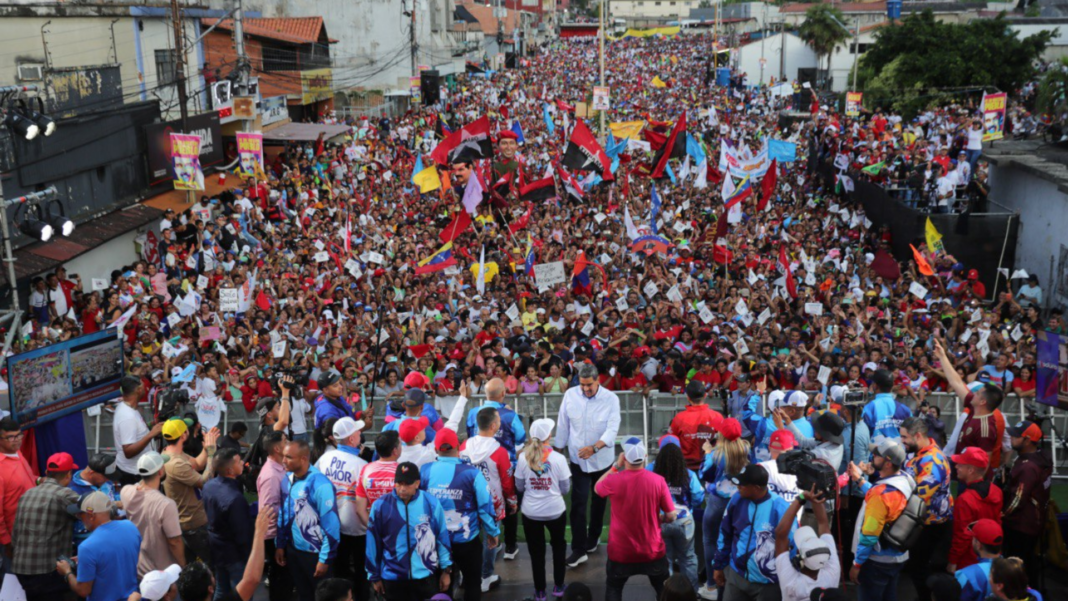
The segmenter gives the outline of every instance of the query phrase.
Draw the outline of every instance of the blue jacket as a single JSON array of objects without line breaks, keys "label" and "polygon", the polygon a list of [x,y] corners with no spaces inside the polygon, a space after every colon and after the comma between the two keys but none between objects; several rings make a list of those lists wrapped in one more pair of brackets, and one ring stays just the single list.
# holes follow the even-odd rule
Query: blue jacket
[{"label": "blue jacket", "polygon": [[[111,499],[116,502],[122,501],[118,491],[113,482],[109,480],[105,481],[101,486],[97,487],[80,477],[81,470],[75,470],[69,488],[76,492],[81,496],[93,492],[103,492]],[[76,548],[85,540],[89,537],[89,532],[81,520],[75,520],[74,525],[73,534],[74,544]],[[125,515],[125,511],[119,510],[119,515]]]},{"label": "blue jacket", "polygon": [[725,456],[717,459],[714,452],[705,455],[701,468],[701,480],[706,483],[705,495],[716,495],[724,499],[730,499],[737,491],[737,487],[730,481]]},{"label": "blue jacket", "polygon": [[759,394],[751,391],[748,396],[744,396],[738,391],[733,391],[728,401],[729,416],[741,421],[742,429],[742,437],[748,437],[752,435],[745,422],[742,417],[746,411],[757,412],[761,398]]},{"label": "blue jacket", "polygon": [[[743,412],[741,422],[744,428],[749,430],[753,436],[753,441],[750,452],[750,462],[755,463],[771,460],[771,455],[769,446],[771,434],[777,429],[773,418],[769,416],[765,417],[760,415],[747,407]],[[808,419],[800,419],[791,423],[805,436],[809,438],[814,437],[814,431]]]},{"label": "blue jacket", "polygon": [[303,479],[297,480],[291,472],[282,483],[283,500],[278,515],[278,528],[276,538],[276,548],[286,549],[290,544],[298,550],[318,554],[320,563],[331,564],[337,550],[340,534],[340,521],[336,511],[335,489],[331,481],[312,465]]},{"label": "blue jacket", "polygon": [[434,575],[437,570],[451,566],[451,542],[443,509],[437,498],[420,490],[406,505],[395,492],[391,492],[377,500],[371,507],[366,545],[366,568],[370,582],[383,581],[419,580]]},{"label": "blue jacket", "polygon": [[248,503],[243,494],[240,483],[236,479],[217,476],[203,486],[202,499],[208,519],[208,529],[211,552],[213,562],[220,564],[244,563],[250,554],[254,531],[252,514]]},{"label": "blue jacket", "polygon": [[315,429],[319,429],[328,419],[335,418],[351,417],[355,419],[355,415],[354,410],[347,403],[344,397],[340,397],[334,402],[329,401],[323,394],[319,394],[313,401],[314,411],[315,415],[314,424]]},{"label": "blue jacket", "polygon": [[[443,426],[442,419],[440,415],[433,406],[427,403],[423,407],[420,417],[427,417],[428,423],[425,429],[426,438],[424,444],[432,444],[435,439],[437,430]],[[386,424],[381,431],[388,431],[399,430],[399,426],[401,422],[407,419],[412,419],[403,414]]]},{"label": "blue jacket", "polygon": [[[769,492],[764,498],[756,502],[744,499],[739,495],[734,495],[727,506],[721,526],[713,567],[717,570],[722,570],[729,564],[737,573],[751,582],[761,584],[778,583],[774,557],[774,530],[779,523],[789,504],[775,493]],[[791,525],[790,540],[792,546],[796,523]]]},{"label": "blue jacket", "polygon": [[[674,486],[669,483],[668,488],[672,496],[677,513],[676,520],[682,520],[692,515],[692,510],[700,507],[704,500],[705,492],[697,475],[693,470],[687,470],[689,478],[689,484],[685,487]],[[645,469],[655,472],[655,461],[650,461]]]},{"label": "blue jacket", "polygon": [[496,519],[496,513],[488,482],[480,469],[459,458],[440,457],[435,461],[421,466],[421,488],[437,499],[441,505],[445,515],[447,527],[453,543],[466,543],[476,538],[479,533],[480,520],[489,536],[498,536],[500,531]]},{"label": "blue jacket", "polygon": [[989,576],[993,560],[985,558],[979,558],[977,563],[956,571],[955,576],[962,589],[960,601],[984,601],[991,594]]},{"label": "blue jacket", "polygon": [[527,435],[521,419],[516,412],[502,404],[494,401],[486,401],[479,407],[475,407],[469,410],[466,421],[466,426],[468,438],[472,438],[478,434],[477,415],[480,410],[486,407],[492,407],[497,409],[501,420],[501,426],[494,436],[501,445],[509,452],[509,456],[513,466],[516,464],[516,448],[521,446],[525,443]]},{"label": "blue jacket", "polygon": [[900,437],[899,425],[907,418],[911,416],[911,411],[904,405],[896,401],[893,393],[879,393],[864,408],[862,414],[863,421],[867,425],[873,442],[880,436],[898,441]]}]

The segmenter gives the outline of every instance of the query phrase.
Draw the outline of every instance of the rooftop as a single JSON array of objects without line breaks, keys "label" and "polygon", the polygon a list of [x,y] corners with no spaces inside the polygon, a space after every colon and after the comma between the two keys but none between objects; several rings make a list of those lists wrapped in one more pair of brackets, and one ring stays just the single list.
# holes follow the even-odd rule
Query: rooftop
[{"label": "rooftop", "polygon": [[[243,29],[245,34],[254,36],[297,44],[307,44],[320,43],[325,35],[323,17],[311,17],[255,18],[243,18]],[[234,23],[232,19],[226,19],[219,23],[219,19],[206,18],[201,20],[205,26],[209,27],[218,23],[218,29],[233,31]],[[326,38],[327,43],[336,43],[337,40]]]},{"label": "rooftop", "polygon": [[984,143],[983,158],[999,167],[1016,167],[1055,184],[1060,192],[1068,194],[1068,144],[1052,144],[1038,138],[1026,140],[1000,140],[988,145]]},{"label": "rooftop", "polygon": [[[844,13],[869,13],[876,12],[885,14],[887,8],[885,0],[877,2],[855,2],[837,3],[833,5]],[[813,3],[791,3],[783,5],[779,9],[780,13],[803,13],[816,4]]]}]

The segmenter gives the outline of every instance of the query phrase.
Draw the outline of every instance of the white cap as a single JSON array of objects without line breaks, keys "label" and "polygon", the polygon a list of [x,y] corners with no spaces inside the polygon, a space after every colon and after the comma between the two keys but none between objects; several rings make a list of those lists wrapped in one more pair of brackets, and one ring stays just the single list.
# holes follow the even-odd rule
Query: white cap
[{"label": "white cap", "polygon": [[181,567],[176,564],[173,564],[163,570],[155,570],[148,573],[143,577],[140,587],[140,592],[143,599],[150,601],[158,601],[164,597],[172,585],[176,583],[181,572]]},{"label": "white cap", "polygon": [[784,397],[780,406],[785,407],[795,407],[804,408],[807,406],[809,398],[806,393],[796,390],[790,390]]},{"label": "white cap", "polygon": [[780,407],[782,401],[786,394],[785,391],[779,390],[774,390],[768,394],[767,401],[767,407],[772,410]]},{"label": "white cap", "polygon": [[553,429],[555,426],[555,422],[549,418],[541,418],[533,422],[530,427],[529,432],[530,437],[538,439],[540,441],[544,442],[549,440]]},{"label": "white cap", "polygon": [[335,440],[339,442],[350,437],[357,432],[362,431],[365,427],[365,422],[361,420],[357,421],[350,417],[344,417],[337,420],[334,425],[332,431]]},{"label": "white cap", "polygon": [[640,438],[632,436],[624,440],[622,444],[624,451],[624,456],[627,461],[633,464],[643,462],[647,456],[647,450]]},{"label": "white cap", "polygon": [[862,370],[862,371],[870,369],[876,372],[879,368],[877,364],[873,362],[868,362],[863,365]]},{"label": "white cap", "polygon": [[794,536],[799,558],[806,568],[816,571],[820,570],[826,565],[830,558],[831,552],[826,542],[820,539],[812,528],[808,526],[804,526],[797,529]]},{"label": "white cap", "polygon": [[147,451],[140,456],[137,462],[137,471],[140,476],[151,476],[157,473],[162,469],[168,458],[155,451]]},{"label": "white cap", "polygon": [[837,402],[841,402],[847,389],[845,386],[838,385],[834,385],[830,387],[830,392],[829,392],[831,400]]}]

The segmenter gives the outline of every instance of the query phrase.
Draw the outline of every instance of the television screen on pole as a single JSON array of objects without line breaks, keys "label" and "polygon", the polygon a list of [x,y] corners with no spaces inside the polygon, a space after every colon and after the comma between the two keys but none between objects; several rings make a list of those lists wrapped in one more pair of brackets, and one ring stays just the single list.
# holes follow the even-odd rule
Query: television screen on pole
[{"label": "television screen on pole", "polygon": [[96,404],[102,403],[120,396],[119,385],[124,374],[122,340],[111,329],[79,337],[16,355],[7,358],[10,410],[14,419],[24,428],[39,425]]}]

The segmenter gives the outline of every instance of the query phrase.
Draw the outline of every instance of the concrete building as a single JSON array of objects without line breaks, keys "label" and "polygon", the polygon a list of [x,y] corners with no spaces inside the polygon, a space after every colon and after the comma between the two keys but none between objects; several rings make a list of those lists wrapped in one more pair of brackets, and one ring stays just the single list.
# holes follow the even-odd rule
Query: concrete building
[{"label": "concrete building", "polygon": [[609,0],[609,14],[614,18],[626,19],[628,24],[639,25],[649,24],[650,25],[670,20],[675,21],[686,18],[692,9],[696,9],[701,3],[697,0]]},{"label": "concrete building", "polygon": [[753,41],[737,49],[738,68],[747,75],[747,81],[752,85],[759,83],[768,83],[773,78],[778,81],[808,80],[803,70],[814,71],[817,66],[817,56],[808,45],[793,33],[788,32],[770,35],[762,40]]}]

